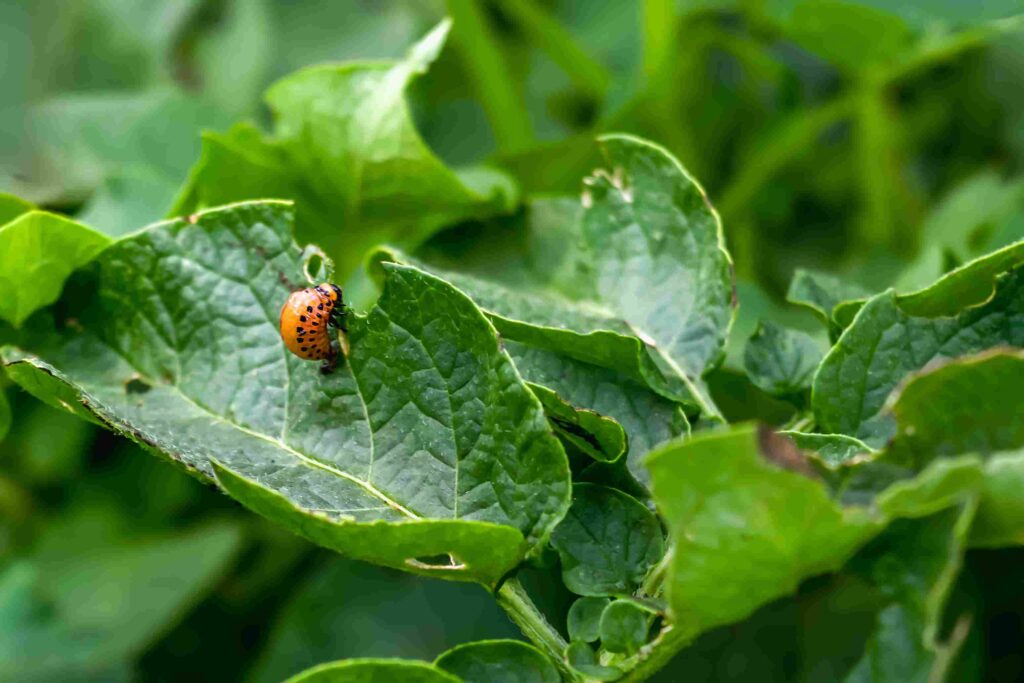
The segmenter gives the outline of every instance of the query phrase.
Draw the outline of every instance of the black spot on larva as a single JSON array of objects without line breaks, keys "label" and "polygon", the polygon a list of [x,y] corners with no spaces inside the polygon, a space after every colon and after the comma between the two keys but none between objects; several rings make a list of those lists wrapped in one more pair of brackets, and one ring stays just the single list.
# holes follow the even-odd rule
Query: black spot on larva
[{"label": "black spot on larva", "polygon": [[319,324],[318,322],[314,321],[312,323],[313,326],[318,326]]},{"label": "black spot on larva", "polygon": [[322,314],[320,313],[318,313],[316,314],[317,318],[322,318]]},{"label": "black spot on larva", "polygon": [[312,313],[313,311],[313,310],[312,306],[307,306],[307,312]]},{"label": "black spot on larva", "polygon": [[302,315],[304,316],[300,316],[300,321],[302,322],[306,322],[307,320],[306,316]]},{"label": "black spot on larva", "polygon": [[323,309],[323,305],[322,303],[318,305],[318,309],[322,311]]},{"label": "black spot on larva", "polygon": [[301,346],[301,351],[306,352],[308,349],[308,347],[304,346],[302,348]]},{"label": "black spot on larva", "polygon": [[300,334],[301,334],[304,332],[304,328],[300,326],[296,327],[296,332]]}]

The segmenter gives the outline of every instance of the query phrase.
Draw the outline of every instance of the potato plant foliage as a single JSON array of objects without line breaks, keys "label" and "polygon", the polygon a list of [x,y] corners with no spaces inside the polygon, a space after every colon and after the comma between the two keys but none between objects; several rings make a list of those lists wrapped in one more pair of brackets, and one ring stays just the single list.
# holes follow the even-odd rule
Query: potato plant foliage
[{"label": "potato plant foliage", "polygon": [[[1024,241],[1009,241],[936,270],[921,264],[910,281],[876,292],[834,276],[798,270],[790,288],[791,310],[812,309],[811,325],[788,326],[786,318],[743,321],[745,301],[720,215],[696,176],[658,142],[619,132],[588,137],[583,148],[590,167],[547,194],[495,166],[456,169],[442,161],[419,136],[406,91],[440,56],[452,26],[446,19],[396,60],[311,67],[284,78],[267,92],[273,132],[245,123],[203,135],[200,154],[162,222],[127,227],[99,205],[76,221],[10,196],[0,206],[0,360],[10,382],[44,403],[108,430],[212,486],[277,527],[344,556],[425,577],[480,584],[521,630],[523,638],[467,641],[430,660],[347,658],[292,672],[295,683],[397,681],[452,683],[647,680],[675,658],[712,657],[723,627],[742,630],[812,591],[867,604],[870,617],[846,630],[841,609],[825,617],[836,624],[832,679],[925,682],[951,677],[973,625],[970,608],[949,599],[969,550],[1019,547],[1024,533]],[[128,654],[183,600],[172,589],[142,621],[102,624],[65,594],[50,605],[58,619],[46,621],[28,607],[40,567],[0,564],[0,635],[0,680],[40,680],[91,662],[81,638],[118,640]],[[286,352],[278,332],[278,312],[289,293],[321,278],[343,283],[356,304],[348,319],[349,353],[329,375]],[[151,541],[153,554],[134,557],[138,572],[183,575],[178,592],[199,591],[239,544],[237,528],[210,520],[210,533]],[[573,600],[565,615],[538,609],[525,576],[538,571]],[[11,425],[10,411],[0,392],[0,436]],[[744,352],[733,357],[730,344],[741,332]],[[467,20],[460,3],[450,3],[456,22]]]}]

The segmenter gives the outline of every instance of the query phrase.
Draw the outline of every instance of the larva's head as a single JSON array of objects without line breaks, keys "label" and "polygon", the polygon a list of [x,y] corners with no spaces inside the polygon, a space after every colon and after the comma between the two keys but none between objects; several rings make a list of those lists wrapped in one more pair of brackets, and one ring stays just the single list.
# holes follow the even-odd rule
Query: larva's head
[{"label": "larva's head", "polygon": [[332,283],[324,282],[317,287],[318,290],[326,294],[327,297],[335,304],[342,302],[342,291],[340,287]]}]

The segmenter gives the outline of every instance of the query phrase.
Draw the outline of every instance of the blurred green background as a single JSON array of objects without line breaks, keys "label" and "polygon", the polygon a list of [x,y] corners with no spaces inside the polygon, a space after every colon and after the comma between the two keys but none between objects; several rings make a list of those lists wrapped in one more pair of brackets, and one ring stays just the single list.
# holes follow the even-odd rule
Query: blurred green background
[{"label": "blurred green background", "polygon": [[[578,191],[581,176],[592,168],[593,134],[611,130],[637,133],[667,146],[704,185],[723,218],[736,266],[741,311],[726,365],[713,380],[726,411],[741,418],[750,401],[729,407],[737,351],[761,315],[798,325],[806,321],[779,303],[796,267],[834,272],[873,289],[922,285],[953,265],[1024,236],[1024,3],[1017,0],[819,0],[449,0],[145,0],[8,1],[0,4],[0,188],[118,235],[165,216],[201,150],[201,130],[224,130],[240,119],[271,126],[261,95],[271,82],[310,63],[396,57],[447,13],[456,23],[440,60],[412,88],[409,101],[421,135],[450,166],[491,163],[516,177],[524,194]],[[277,680],[321,661],[367,655],[431,658],[458,641],[516,635],[482,588],[419,579],[345,560],[282,532],[129,443],[33,401],[0,380],[12,413],[12,429],[0,445],[0,653],[34,653],[36,680]],[[821,611],[847,614],[850,631],[866,631],[869,609],[839,577],[804,585],[800,598],[765,608],[745,624],[704,636],[660,680],[831,679],[829,661],[852,658],[808,637]],[[964,654],[983,661],[987,681],[1024,678],[1024,587],[1002,568],[1016,564],[973,552],[955,598],[975,605],[979,627]],[[569,600],[538,567],[528,577],[551,612],[565,611]]]}]

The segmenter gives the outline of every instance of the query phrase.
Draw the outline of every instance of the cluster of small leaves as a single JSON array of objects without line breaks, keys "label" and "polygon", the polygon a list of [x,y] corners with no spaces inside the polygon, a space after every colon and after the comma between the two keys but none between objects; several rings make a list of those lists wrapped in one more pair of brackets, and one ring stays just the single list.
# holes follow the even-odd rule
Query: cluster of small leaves
[{"label": "cluster of small leaves", "polygon": [[[517,191],[501,173],[449,170],[420,140],[406,106],[404,89],[437,58],[449,27],[445,22],[396,62],[313,68],[280,81],[268,95],[277,123],[273,137],[245,125],[205,137],[201,158],[172,212],[180,216],[116,238],[9,197],[0,234],[0,317],[15,329],[0,355],[9,378],[40,400],[127,437],[285,528],[341,554],[418,574],[484,584],[537,646],[505,640],[473,642],[447,651],[432,662],[364,659],[323,664],[297,675],[293,681],[522,681],[643,679],[716,627],[739,623],[822,573],[857,577],[879,600],[871,630],[842,674],[852,680],[937,680],[951,667],[967,627],[942,632],[947,597],[969,547],[1003,548],[1024,543],[1024,422],[1024,241],[970,259],[903,294],[890,289],[872,296],[839,280],[800,271],[790,287],[790,301],[815,310],[831,343],[824,354],[817,337],[767,321],[757,327],[743,354],[749,384],[790,404],[794,415],[783,435],[748,424],[728,425],[708,381],[724,361],[736,305],[731,261],[717,214],[700,186],[673,156],[657,145],[626,134],[599,138],[600,166],[583,179],[580,196],[529,200],[507,253],[497,260],[483,237],[449,259],[430,237],[439,229],[470,217],[510,211]],[[294,236],[330,236],[323,246],[357,288],[379,287],[379,298],[349,320],[350,353],[330,375],[284,351],[276,316],[289,291],[306,285],[307,261]],[[552,626],[525,602],[514,572],[554,552],[565,588],[576,596],[564,628]],[[26,607],[34,570],[15,566],[0,574],[0,609],[33,636],[37,618]],[[52,609],[68,613],[68,630],[25,638],[31,644],[74,642],[96,615],[77,616],[69,596],[55,596]],[[232,553],[231,530],[195,543],[211,566]],[[33,654],[18,642],[0,642],[15,677]],[[0,433],[8,423],[6,403],[0,403]],[[196,585],[208,574],[194,567]]]}]

